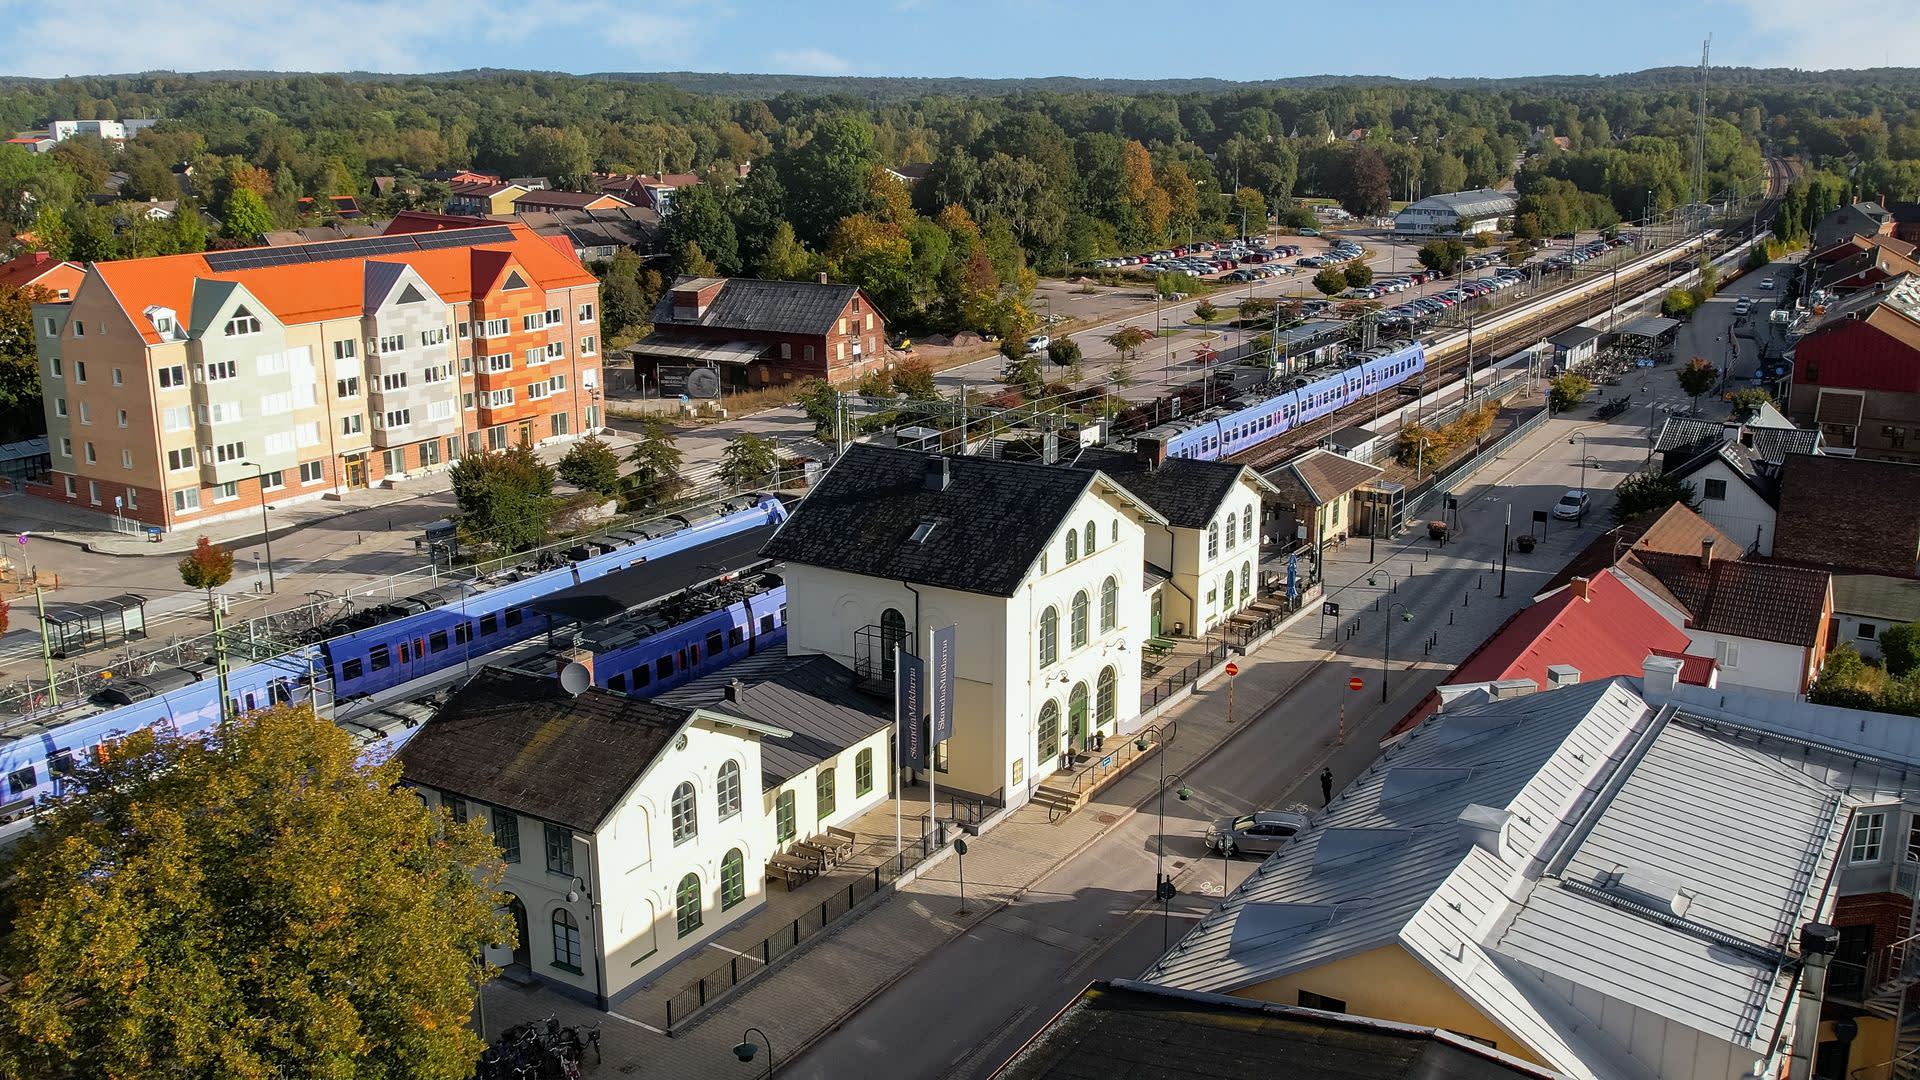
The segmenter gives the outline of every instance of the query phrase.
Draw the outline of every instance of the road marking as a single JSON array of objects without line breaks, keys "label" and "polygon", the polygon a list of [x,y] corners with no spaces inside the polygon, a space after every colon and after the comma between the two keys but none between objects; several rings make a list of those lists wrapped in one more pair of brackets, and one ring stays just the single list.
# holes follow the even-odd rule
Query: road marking
[{"label": "road marking", "polygon": [[662,1029],[615,1012],[607,1011],[604,1015],[624,1022],[630,1025],[650,1031],[663,1036],[670,1034]]}]

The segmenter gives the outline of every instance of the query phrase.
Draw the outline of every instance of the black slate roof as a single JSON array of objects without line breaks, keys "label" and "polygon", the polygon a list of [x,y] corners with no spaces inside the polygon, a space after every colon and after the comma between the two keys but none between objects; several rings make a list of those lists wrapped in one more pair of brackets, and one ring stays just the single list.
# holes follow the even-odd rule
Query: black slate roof
[{"label": "black slate roof", "polygon": [[[733,278],[728,278],[699,319],[675,317],[673,287],[666,290],[653,312],[652,321],[656,327],[695,326],[724,329],[815,335],[827,335],[859,289],[854,285]],[[675,288],[692,279],[682,278],[675,282]]]},{"label": "black slate roof", "polygon": [[[762,551],[767,558],[868,576],[1004,597],[1012,596],[1094,477],[1089,470],[971,457],[949,457],[857,443],[825,474]],[[944,460],[951,479],[944,490],[930,490],[924,483],[929,469]],[[933,526],[920,543],[911,538],[924,523]]]},{"label": "black slate roof", "polygon": [[[763,782],[770,789],[892,725],[892,700],[854,690],[854,673],[827,655],[790,656],[782,646],[743,660],[659,696],[660,704],[703,710],[753,720],[791,731],[792,736],[762,736],[761,744]],[[735,698],[726,697],[731,686]]]},{"label": "black slate roof", "polygon": [[448,792],[590,834],[614,811],[688,717],[689,712],[592,686],[577,697],[565,693],[557,678],[488,667],[468,681],[402,749],[399,756],[406,782]]},{"label": "black slate roof", "polygon": [[1173,457],[1155,466],[1134,454],[1091,448],[1081,453],[1075,462],[1077,469],[1100,471],[1165,518],[1172,527],[1203,529],[1215,517],[1223,500],[1239,480],[1244,466],[1225,462]]}]

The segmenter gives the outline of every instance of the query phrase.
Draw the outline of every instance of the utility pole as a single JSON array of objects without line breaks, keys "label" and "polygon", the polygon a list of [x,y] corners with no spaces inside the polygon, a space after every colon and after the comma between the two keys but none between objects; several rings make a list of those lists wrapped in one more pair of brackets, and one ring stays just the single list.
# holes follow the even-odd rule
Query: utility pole
[{"label": "utility pole", "polygon": [[229,662],[224,624],[220,608],[209,590],[209,606],[214,632],[214,645],[220,706],[220,716],[223,723],[232,719],[232,703],[229,691]]},{"label": "utility pole", "polygon": [[35,595],[40,624],[43,659],[48,682],[48,693],[47,702],[50,707],[58,704],[57,682],[50,641],[48,633],[43,591],[38,583],[36,571],[35,575]]},{"label": "utility pole", "polygon": [[1709,73],[1711,38],[1710,33],[1703,43],[1699,82],[1699,92],[1691,182],[1690,203],[1695,206],[1700,203],[1704,194],[1704,146],[1706,135],[1707,93]]},{"label": "utility pole", "polygon": [[1510,533],[1512,520],[1511,507],[1510,503],[1505,506],[1505,522],[1503,528],[1503,547],[1502,551],[1500,589],[1498,595],[1500,599],[1505,597],[1506,582],[1508,562],[1508,555],[1511,545],[1511,538]]}]

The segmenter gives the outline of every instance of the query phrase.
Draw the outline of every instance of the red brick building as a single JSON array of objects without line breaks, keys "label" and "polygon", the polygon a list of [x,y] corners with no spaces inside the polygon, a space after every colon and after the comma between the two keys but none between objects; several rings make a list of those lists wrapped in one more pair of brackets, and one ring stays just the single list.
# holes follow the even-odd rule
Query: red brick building
[{"label": "red brick building", "polygon": [[816,377],[840,384],[889,364],[886,318],[857,286],[827,283],[823,277],[817,282],[770,281],[741,278],[683,278],[672,284],[653,311],[654,334],[629,349],[640,384],[680,394],[690,371],[704,367],[718,372],[720,385],[740,389],[779,385]]}]

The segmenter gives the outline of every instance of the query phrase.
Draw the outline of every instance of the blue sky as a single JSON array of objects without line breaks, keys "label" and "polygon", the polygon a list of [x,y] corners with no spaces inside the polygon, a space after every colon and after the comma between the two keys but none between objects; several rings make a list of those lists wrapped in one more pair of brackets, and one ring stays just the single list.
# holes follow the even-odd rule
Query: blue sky
[{"label": "blue sky", "polygon": [[1322,73],[1469,76],[1615,72],[1697,62],[1700,39],[1712,32],[1716,64],[1816,68],[1920,63],[1920,23],[1911,0],[1855,8],[1843,18],[1817,0],[1615,0],[1611,3],[1495,0],[1377,0],[1372,4],[1318,6],[1235,0],[1194,6],[1134,0],[569,0],[533,5],[492,5],[464,0],[336,0],[322,5],[276,0],[195,0],[191,4],[98,0],[86,6],[86,22],[103,32],[76,32],[72,10],[30,0],[0,0],[0,24],[33,47],[8,50],[0,72],[41,76],[139,71],[224,69],[434,71],[485,66],[585,72],[679,70],[824,74],[1014,77],[1036,76],[1268,78]]}]

